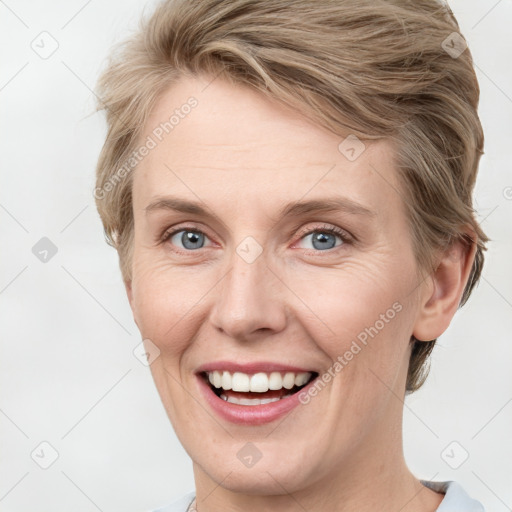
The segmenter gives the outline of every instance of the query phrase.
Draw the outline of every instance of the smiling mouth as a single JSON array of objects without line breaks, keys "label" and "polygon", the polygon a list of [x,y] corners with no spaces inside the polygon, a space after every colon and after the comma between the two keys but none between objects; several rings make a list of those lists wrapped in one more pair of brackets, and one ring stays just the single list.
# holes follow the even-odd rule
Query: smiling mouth
[{"label": "smiling mouth", "polygon": [[240,372],[216,371],[202,372],[203,377],[217,397],[227,402],[239,405],[254,406],[276,402],[295,394],[317,377],[319,373],[313,372],[273,372],[267,373],[263,372],[248,374]]}]

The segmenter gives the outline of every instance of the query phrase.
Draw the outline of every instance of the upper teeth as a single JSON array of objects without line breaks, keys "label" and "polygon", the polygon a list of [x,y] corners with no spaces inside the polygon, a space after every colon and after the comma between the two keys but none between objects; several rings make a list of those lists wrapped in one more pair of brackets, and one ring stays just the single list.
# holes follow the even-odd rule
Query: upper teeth
[{"label": "upper teeth", "polygon": [[261,372],[251,375],[240,372],[231,373],[227,371],[214,371],[208,373],[208,378],[210,382],[214,387],[239,392],[265,392],[269,390],[291,389],[295,386],[301,386],[307,383],[312,374],[308,372],[299,373],[287,372],[282,375],[280,372],[272,372],[269,374]]}]

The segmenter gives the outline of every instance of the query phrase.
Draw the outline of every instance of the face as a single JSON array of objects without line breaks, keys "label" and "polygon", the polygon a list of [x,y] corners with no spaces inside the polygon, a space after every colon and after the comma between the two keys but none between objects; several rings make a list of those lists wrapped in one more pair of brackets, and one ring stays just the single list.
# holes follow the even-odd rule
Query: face
[{"label": "face", "polygon": [[[126,284],[135,319],[150,353],[160,354],[150,366],[156,385],[177,435],[194,462],[196,477],[219,483],[226,489],[266,494],[303,489],[318,482],[327,482],[333,474],[356,478],[397,445],[397,434],[401,429],[402,403],[412,334],[418,312],[418,271],[389,141],[364,141],[365,147],[324,130],[294,112],[247,89],[220,80],[186,78],[162,95],[147,123],[145,137],[158,142],[141,161],[133,177],[134,237],[132,280]],[[167,134],[161,125],[177,110],[182,113]],[[181,108],[194,96],[194,108]]]}]

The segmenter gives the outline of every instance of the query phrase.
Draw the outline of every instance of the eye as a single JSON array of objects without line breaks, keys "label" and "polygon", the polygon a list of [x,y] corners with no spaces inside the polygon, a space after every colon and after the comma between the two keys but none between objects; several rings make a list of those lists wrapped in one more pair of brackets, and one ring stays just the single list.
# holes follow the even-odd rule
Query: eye
[{"label": "eye", "polygon": [[[349,238],[347,233],[339,228],[331,226],[325,226],[323,227],[318,227],[312,230],[310,228],[308,231],[301,233],[301,238],[299,242],[310,241],[314,250],[323,252],[340,246],[349,241]],[[336,244],[336,237],[341,242]],[[304,248],[309,249],[309,247],[301,247]]]},{"label": "eye", "polygon": [[[325,252],[329,250],[343,245],[351,240],[350,235],[345,231],[334,226],[320,226],[314,229],[304,230],[300,235],[299,244],[309,240],[312,244],[314,251]],[[177,248],[178,252],[191,252],[213,245],[210,243],[205,243],[210,240],[203,232],[194,227],[183,227],[168,231],[163,235],[162,242],[168,242],[173,246]],[[309,249],[309,247],[301,247],[305,249]]]},{"label": "eye", "polygon": [[180,229],[176,229],[165,233],[163,241],[168,242],[182,250],[191,251],[204,248],[205,241],[209,238],[202,232],[194,228],[181,227]]}]

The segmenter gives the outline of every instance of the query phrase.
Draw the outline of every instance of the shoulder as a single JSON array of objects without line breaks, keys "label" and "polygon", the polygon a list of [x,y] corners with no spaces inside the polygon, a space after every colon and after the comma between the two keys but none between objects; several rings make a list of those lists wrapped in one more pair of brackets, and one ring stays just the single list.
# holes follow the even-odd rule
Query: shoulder
[{"label": "shoulder", "polygon": [[461,485],[454,481],[434,482],[421,480],[422,484],[437,492],[440,492],[446,494],[444,498],[436,512],[485,512],[483,505],[478,501],[471,498]]},{"label": "shoulder", "polygon": [[195,491],[188,493],[172,503],[161,508],[156,509],[152,511],[147,512],[186,512],[188,508],[195,496]]}]

